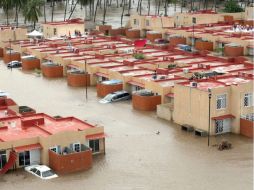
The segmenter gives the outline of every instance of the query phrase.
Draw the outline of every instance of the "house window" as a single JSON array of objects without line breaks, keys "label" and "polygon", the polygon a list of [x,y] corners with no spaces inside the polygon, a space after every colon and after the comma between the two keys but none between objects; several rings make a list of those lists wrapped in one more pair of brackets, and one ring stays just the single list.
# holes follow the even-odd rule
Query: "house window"
[{"label": "house window", "polygon": [[223,131],[223,120],[216,120],[215,123],[215,132],[216,134],[224,132]]},{"label": "house window", "polygon": [[4,167],[7,162],[6,151],[0,151],[0,169]]},{"label": "house window", "polygon": [[96,140],[89,140],[89,147],[93,150],[91,151],[95,153],[100,151],[99,146],[99,139],[94,139]]},{"label": "house window", "polygon": [[139,23],[137,19],[134,19],[134,25],[139,25]]},{"label": "house window", "polygon": [[218,95],[217,98],[217,109],[225,109],[226,107],[226,94],[222,94],[224,95]]},{"label": "house window", "polygon": [[146,26],[150,26],[150,24],[149,20],[146,20]]},{"label": "house window", "polygon": [[57,29],[55,27],[53,32],[55,36],[57,33]]},{"label": "house window", "polygon": [[217,134],[226,133],[231,131],[231,120],[229,119],[225,119],[223,120],[216,120],[215,123],[215,133]]},{"label": "house window", "polygon": [[56,145],[55,147],[51,147],[50,150],[56,153],[58,153],[58,147]]},{"label": "house window", "polygon": [[251,93],[248,93],[244,94],[244,101],[243,104],[244,102],[244,107],[249,107],[253,105],[253,94]]},{"label": "house window", "polygon": [[26,151],[19,153],[19,166],[26,166],[30,165],[30,151]]},{"label": "house window", "polygon": [[79,143],[74,143],[73,146],[73,150],[76,152],[80,152],[81,150],[81,144]]}]

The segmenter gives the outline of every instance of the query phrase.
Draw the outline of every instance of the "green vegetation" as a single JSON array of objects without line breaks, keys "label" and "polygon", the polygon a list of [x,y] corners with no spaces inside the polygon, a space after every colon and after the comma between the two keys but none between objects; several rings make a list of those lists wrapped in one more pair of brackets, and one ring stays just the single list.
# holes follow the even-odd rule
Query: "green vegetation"
[{"label": "green vegetation", "polygon": [[39,69],[35,69],[34,72],[39,75],[41,74],[41,70]]},{"label": "green vegetation", "polygon": [[137,53],[132,56],[136,59],[145,59],[145,55],[141,53]]},{"label": "green vegetation", "polygon": [[244,11],[242,7],[241,8],[237,1],[234,0],[230,0],[225,3],[225,7],[224,12],[233,13],[239,12],[243,12]]}]

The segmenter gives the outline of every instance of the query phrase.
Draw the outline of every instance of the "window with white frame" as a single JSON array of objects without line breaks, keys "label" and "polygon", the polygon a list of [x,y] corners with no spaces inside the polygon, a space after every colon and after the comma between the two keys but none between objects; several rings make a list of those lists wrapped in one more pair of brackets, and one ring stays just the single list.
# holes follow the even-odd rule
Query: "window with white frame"
[{"label": "window with white frame", "polygon": [[134,19],[134,25],[139,25],[139,23],[137,19]]},{"label": "window with white frame", "polygon": [[245,94],[244,95],[244,102],[243,100],[244,107],[248,107],[253,106],[253,94],[251,93],[247,93]]},{"label": "window with white frame", "polygon": [[216,104],[218,105],[216,105],[217,109],[225,109],[226,107],[226,94],[222,94],[224,95],[218,95],[217,98]]},{"label": "window with white frame", "polygon": [[56,153],[58,153],[58,147],[56,146],[52,147],[51,146],[50,150]]},{"label": "window with white frame", "polygon": [[146,20],[146,26],[150,26],[150,24],[149,20]]},{"label": "window with white frame", "polygon": [[76,152],[80,152],[81,150],[81,144],[79,143],[74,143],[73,146],[73,150]]}]

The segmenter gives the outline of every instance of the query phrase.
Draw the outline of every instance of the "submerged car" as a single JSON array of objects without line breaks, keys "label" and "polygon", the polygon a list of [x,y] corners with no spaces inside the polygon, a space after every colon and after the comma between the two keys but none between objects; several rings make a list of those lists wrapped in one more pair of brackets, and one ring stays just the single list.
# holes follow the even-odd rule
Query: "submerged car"
[{"label": "submerged car", "polygon": [[53,172],[50,168],[44,165],[31,165],[33,166],[29,166],[25,167],[25,171],[26,171],[42,179],[52,179],[58,177],[58,175]]},{"label": "submerged car", "polygon": [[9,68],[17,68],[21,67],[21,62],[17,61],[12,61],[8,63],[7,66]]},{"label": "submerged car", "polygon": [[98,102],[103,103],[107,103],[120,101],[124,100],[128,100],[131,99],[131,95],[126,91],[116,91],[118,92],[114,92],[107,95],[102,99]]}]

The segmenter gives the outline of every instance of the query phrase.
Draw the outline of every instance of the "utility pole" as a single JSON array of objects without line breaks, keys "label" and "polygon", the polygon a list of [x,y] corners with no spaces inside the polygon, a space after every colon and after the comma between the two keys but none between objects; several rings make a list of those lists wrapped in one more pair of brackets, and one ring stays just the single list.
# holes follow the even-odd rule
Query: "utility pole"
[{"label": "utility pole", "polygon": [[211,115],[211,99],[212,93],[211,95],[211,90],[209,87],[208,91],[209,95],[208,93],[209,102],[209,106],[208,121],[208,148],[210,145],[210,123],[211,117],[210,119]]},{"label": "utility pole", "polygon": [[88,77],[87,66],[87,62],[85,58],[85,78],[86,76],[85,85],[85,91],[86,101],[88,98],[88,93],[87,89],[88,85],[87,83]]}]

